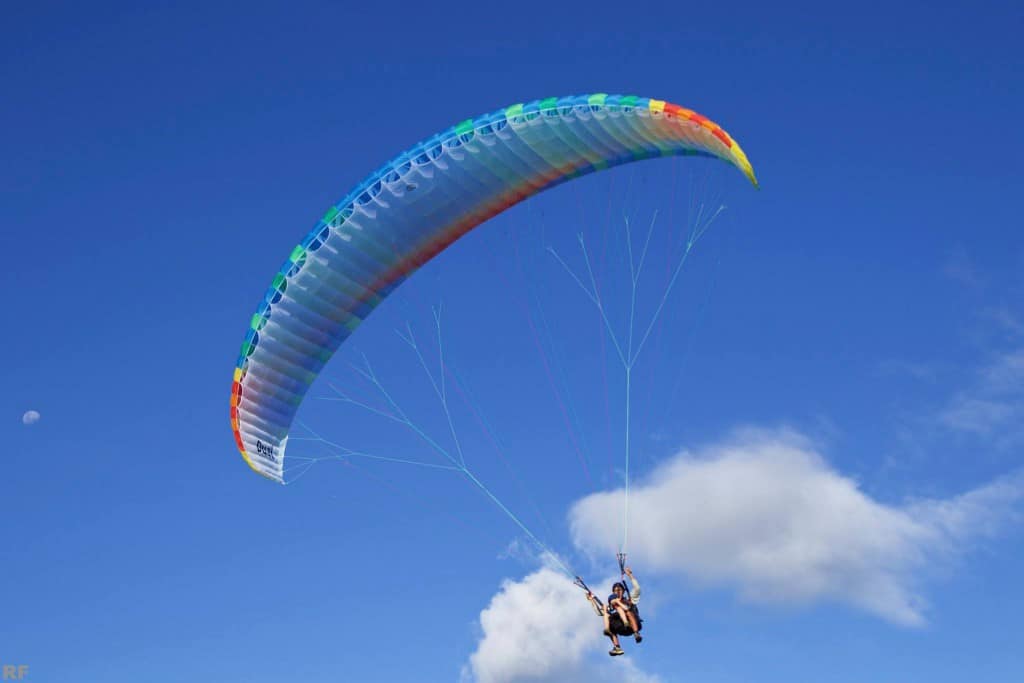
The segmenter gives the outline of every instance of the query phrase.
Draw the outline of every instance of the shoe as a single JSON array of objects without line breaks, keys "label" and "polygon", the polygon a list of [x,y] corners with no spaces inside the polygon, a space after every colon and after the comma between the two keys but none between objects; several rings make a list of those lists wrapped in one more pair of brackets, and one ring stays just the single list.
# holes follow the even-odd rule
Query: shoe
[{"label": "shoe", "polygon": [[624,655],[624,650],[620,649],[622,648],[617,646],[608,651],[610,656],[615,656]]},{"label": "shoe", "polygon": [[642,642],[643,638],[642,634],[637,633],[635,635],[634,633],[635,642],[639,644],[640,643]]}]

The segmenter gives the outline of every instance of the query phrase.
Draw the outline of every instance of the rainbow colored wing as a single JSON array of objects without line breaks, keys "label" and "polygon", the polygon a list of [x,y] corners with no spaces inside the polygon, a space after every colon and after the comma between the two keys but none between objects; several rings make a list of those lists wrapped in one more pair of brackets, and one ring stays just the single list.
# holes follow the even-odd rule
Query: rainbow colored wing
[{"label": "rainbow colored wing", "polygon": [[478,225],[520,201],[567,180],[629,162],[671,155],[714,156],[735,165],[756,186],[754,171],[739,145],[719,126],[692,111],[661,100],[598,94],[540,100],[518,105],[463,122],[419,144],[383,166],[331,208],[293,252],[277,274],[253,317],[234,372],[231,402],[231,421],[236,443],[245,460],[255,471],[279,482],[284,482],[284,456],[292,421],[311,383],[341,344],[391,291],[431,258]]}]

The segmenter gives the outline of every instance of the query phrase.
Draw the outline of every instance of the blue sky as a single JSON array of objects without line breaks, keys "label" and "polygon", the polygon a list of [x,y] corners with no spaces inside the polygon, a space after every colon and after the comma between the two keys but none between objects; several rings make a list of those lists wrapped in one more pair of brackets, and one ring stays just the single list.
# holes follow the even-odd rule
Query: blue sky
[{"label": "blue sky", "polygon": [[[6,11],[0,53],[5,106],[0,109],[0,233],[9,299],[3,336],[4,502],[0,525],[0,664],[28,664],[32,681],[561,681],[1014,680],[1022,675],[1021,451],[1024,441],[1024,245],[1018,227],[1023,10],[1014,5],[861,4],[826,10],[817,4],[475,6],[296,4],[107,5],[36,4]],[[508,517],[459,476],[379,463],[320,463],[292,486],[278,487],[251,473],[235,450],[227,417],[231,370],[249,318],[277,267],[325,209],[384,160],[456,121],[526,99],[585,92],[633,93],[675,101],[711,117],[742,143],[763,185],[759,193],[723,164],[662,160],[582,179],[516,207],[463,239],[404,285],[340,351],[326,373],[365,400],[380,400],[352,368],[366,358],[426,431],[447,438],[447,424],[425,376],[393,330],[409,325],[426,346],[435,332],[430,308],[440,306],[446,361],[472,399],[455,403],[455,421],[472,470],[553,550],[602,587],[613,573],[622,484],[622,376],[593,309],[545,247],[581,268],[575,235],[608,250],[600,275],[620,324],[628,294],[620,217],[645,225],[657,209],[656,246],[677,244],[691,198],[729,207],[696,247],[636,375],[631,471],[635,481],[631,557],[645,590],[648,640],[613,662],[583,601],[542,561]],[[357,410],[314,398],[299,413],[305,424],[350,446],[429,459],[421,442]],[[650,308],[674,251],[661,247],[640,299]]]}]

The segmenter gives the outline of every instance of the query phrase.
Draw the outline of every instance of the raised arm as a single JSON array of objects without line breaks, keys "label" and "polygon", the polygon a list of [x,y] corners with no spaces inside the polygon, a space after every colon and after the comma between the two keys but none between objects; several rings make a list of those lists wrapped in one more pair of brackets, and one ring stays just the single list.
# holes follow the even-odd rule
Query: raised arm
[{"label": "raised arm", "polygon": [[635,603],[639,600],[641,593],[641,588],[639,583],[629,567],[626,567],[624,571],[629,578],[632,585],[632,589],[630,593],[631,600]]}]

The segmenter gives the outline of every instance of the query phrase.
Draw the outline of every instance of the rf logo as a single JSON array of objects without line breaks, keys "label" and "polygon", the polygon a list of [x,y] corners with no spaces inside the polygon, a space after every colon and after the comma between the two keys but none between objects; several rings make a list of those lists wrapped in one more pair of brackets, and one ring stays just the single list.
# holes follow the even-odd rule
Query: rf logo
[{"label": "rf logo", "polygon": [[13,680],[23,680],[28,677],[29,666],[21,664],[23,665],[2,665],[2,680],[6,681]]}]

